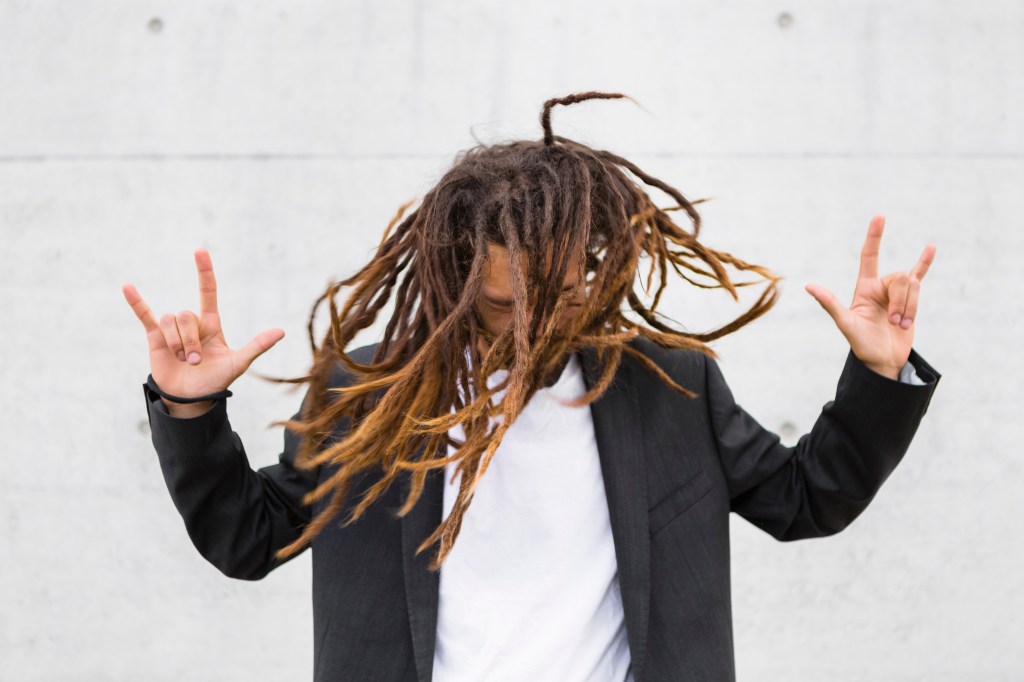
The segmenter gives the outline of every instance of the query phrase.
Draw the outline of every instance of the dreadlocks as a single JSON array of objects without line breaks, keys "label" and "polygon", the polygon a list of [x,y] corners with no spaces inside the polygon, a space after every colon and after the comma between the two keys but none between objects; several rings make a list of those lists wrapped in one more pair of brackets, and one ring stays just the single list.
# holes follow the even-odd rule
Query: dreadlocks
[{"label": "dreadlocks", "polygon": [[[776,301],[778,278],[768,270],[699,244],[700,215],[682,193],[619,156],[552,134],[551,109],[585,100],[623,98],[621,94],[589,92],[546,101],[542,110],[543,140],[477,146],[458,155],[454,164],[413,211],[403,205],[388,226],[373,258],[352,277],[331,283],[313,307],[308,328],[315,361],[308,376],[277,381],[311,384],[300,418],[277,422],[302,435],[295,465],[307,471],[329,466],[331,473],[304,497],[305,505],[333,495],[296,541],[276,552],[281,560],[303,549],[342,509],[353,481],[368,475],[372,482],[343,523],[354,523],[399,477],[410,476],[407,498],[397,513],[403,517],[417,503],[429,472],[453,462],[462,476],[457,498],[449,515],[417,549],[418,553],[439,542],[431,567],[438,569],[452,548],[475,489],[507,430],[565,354],[587,347],[596,349],[601,371],[592,388],[572,404],[582,407],[597,399],[609,386],[624,354],[630,355],[679,393],[695,396],[629,343],[639,334],[664,347],[697,350],[716,357],[706,343],[739,329],[769,310]],[[758,274],[767,286],[753,306],[734,321],[707,333],[689,333],[666,326],[656,312],[671,267],[680,278],[700,288],[725,288],[737,302],[737,288],[760,282],[731,282],[725,266]],[[499,336],[486,333],[475,308],[486,270],[489,243],[507,248],[514,301],[510,324]],[[370,363],[358,363],[344,351],[357,333],[371,325],[390,300],[394,309]],[[318,347],[312,327],[321,303],[327,301],[331,325]],[[652,259],[646,278],[649,306],[633,290],[641,256]],[[341,362],[354,379],[342,388],[328,388],[328,378]],[[658,208],[639,182],[671,196],[677,206]],[[569,291],[563,290],[563,279],[573,263],[583,275]],[[668,213],[684,210],[693,226],[684,231]],[[486,378],[499,367],[509,369],[502,382],[489,388]],[[579,306],[567,326],[559,328],[559,319],[569,306]],[[330,438],[331,429],[343,420],[349,426],[340,439]],[[449,430],[461,423],[465,440],[450,439]],[[346,287],[351,289],[339,311],[335,297]]]}]

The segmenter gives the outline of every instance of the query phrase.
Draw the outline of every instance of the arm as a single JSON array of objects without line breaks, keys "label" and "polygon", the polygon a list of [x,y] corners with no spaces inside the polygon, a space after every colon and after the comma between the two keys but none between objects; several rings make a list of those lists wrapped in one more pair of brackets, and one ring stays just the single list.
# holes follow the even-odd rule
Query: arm
[{"label": "arm", "polygon": [[877,374],[850,352],[838,383],[835,400],[827,403],[810,431],[792,447],[781,446],[778,436],[763,428],[735,402],[716,361],[706,358],[706,391],[711,422],[730,495],[730,508],[781,542],[835,534],[850,524],[865,508],[905,454],[930,401],[941,375],[912,349],[909,360],[923,385],[902,383]]},{"label": "arm", "polygon": [[293,467],[299,437],[285,428],[284,447],[278,463],[253,471],[250,466],[241,440],[232,429],[227,416],[225,399],[217,400],[209,410],[197,416],[186,418],[172,417],[160,397],[144,388],[153,442],[167,487],[175,506],[183,518],[188,535],[201,555],[229,577],[250,580],[261,579],[280,564],[273,559],[273,552],[298,538],[302,525],[310,521],[310,509],[301,503],[302,497],[316,485],[316,476]]},{"label": "arm", "polygon": [[[302,525],[310,520],[310,510],[301,503],[305,493],[315,487],[317,475],[293,467],[298,447],[297,435],[286,430],[284,448],[278,464],[255,471],[251,470],[239,436],[229,426],[224,399],[182,404],[168,404],[144,386],[146,405],[153,440],[168,490],[184,521],[190,537],[201,554],[229,577],[258,580],[278,565],[272,554],[299,536]],[[241,349],[231,349],[224,338],[217,299],[217,286],[210,254],[203,248],[194,253],[200,296],[200,313],[184,310],[176,315],[167,314],[158,320],[132,284],[122,285],[124,297],[145,329],[152,377],[159,388],[173,396],[198,399],[222,392],[260,356],[285,336],[279,327],[260,333]]]}]

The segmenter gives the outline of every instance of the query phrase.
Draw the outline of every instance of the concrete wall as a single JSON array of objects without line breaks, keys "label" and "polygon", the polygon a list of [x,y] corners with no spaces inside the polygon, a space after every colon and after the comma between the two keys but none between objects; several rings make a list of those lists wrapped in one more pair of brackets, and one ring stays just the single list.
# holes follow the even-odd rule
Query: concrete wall
[{"label": "concrete wall", "polygon": [[[740,680],[1006,681],[1024,679],[1021,458],[1022,217],[1024,213],[1024,5],[1014,0],[615,2],[610,0],[359,2],[8,0],[0,4],[0,334],[3,453],[0,505],[0,680],[300,680],[312,677],[312,641],[308,553],[257,584],[228,580],[196,554],[168,497],[149,439],[141,387],[148,368],[143,330],[121,297],[120,283],[133,281],[158,315],[197,306],[192,251],[204,245],[214,257],[227,340],[240,345],[264,328],[283,327],[288,336],[252,369],[292,377],[307,369],[306,317],[328,279],[350,273],[367,257],[397,205],[430,187],[458,151],[482,140],[540,136],[537,114],[545,98],[591,89],[626,91],[641,103],[599,102],[555,112],[556,131],[623,154],[692,197],[714,196],[703,208],[705,243],[772,267],[786,277],[782,299],[768,316],[716,346],[734,393],[747,410],[790,443],[807,430],[833,393],[848,346],[825,313],[801,288],[814,281],[850,300],[867,223],[875,212],[889,217],[880,260],[883,273],[910,268],[928,241],[939,251],[924,285],[915,347],[945,376],[909,453],[865,514],[841,535],[783,545],[734,516],[734,615]],[[276,462],[282,433],[266,425],[295,411],[300,397],[247,375],[234,384],[229,414],[255,468]],[[679,288],[664,311],[694,329],[707,328],[741,311],[721,292],[694,295]]]}]

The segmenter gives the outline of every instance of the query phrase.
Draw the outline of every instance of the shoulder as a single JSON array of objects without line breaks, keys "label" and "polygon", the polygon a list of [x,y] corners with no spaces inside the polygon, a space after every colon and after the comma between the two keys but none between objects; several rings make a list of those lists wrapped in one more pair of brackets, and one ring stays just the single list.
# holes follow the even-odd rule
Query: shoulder
[{"label": "shoulder", "polygon": [[637,337],[628,344],[641,357],[625,354],[622,360],[628,381],[635,383],[643,393],[667,399],[679,396],[677,388],[672,387],[672,383],[698,396],[705,393],[708,362],[715,362],[699,349],[666,348],[645,337]]},{"label": "shoulder", "polygon": [[[653,341],[642,336],[638,336],[628,344],[638,351],[677,381],[693,381],[696,376],[702,377],[705,371],[706,363],[710,360],[704,352],[696,349],[683,349],[662,347]],[[633,362],[642,365],[636,358],[629,358]]]},{"label": "shoulder", "polygon": [[[333,364],[328,384],[329,387],[337,387],[346,386],[350,384],[354,378],[351,370],[340,359]],[[379,343],[373,343],[345,352],[354,361],[360,364],[366,364],[372,361]]]},{"label": "shoulder", "polygon": [[365,364],[372,361],[374,354],[380,343],[374,343],[368,345],[362,346],[350,351],[347,351],[347,355],[360,364]]}]

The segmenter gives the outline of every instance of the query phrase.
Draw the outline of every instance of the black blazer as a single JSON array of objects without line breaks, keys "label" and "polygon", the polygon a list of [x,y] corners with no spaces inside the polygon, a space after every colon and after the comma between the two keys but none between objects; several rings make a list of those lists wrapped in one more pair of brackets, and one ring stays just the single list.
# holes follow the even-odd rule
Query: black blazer
[{"label": "black blazer", "polygon": [[[610,513],[633,672],[637,682],[679,680],[735,680],[730,584],[729,513],[734,511],[780,541],[832,535],[849,525],[866,507],[906,452],[941,376],[913,350],[909,358],[925,386],[900,383],[875,373],[849,352],[834,399],[826,404],[810,432],[789,448],[736,404],[716,362],[697,351],[666,350],[640,338],[634,345],[698,397],[690,400],[672,391],[642,365],[626,355],[610,390],[591,406]],[[442,521],[442,475],[430,475],[421,500],[404,519],[394,516],[406,491],[396,485],[356,523],[343,528],[335,522],[312,542],[315,681],[431,681],[438,601],[438,575],[427,570],[430,550],[414,557],[415,547]],[[238,435],[230,428],[224,399],[203,415],[189,419],[171,418],[157,395],[145,390],[152,437],[169,492],[198,551],[229,578],[260,580],[278,565],[272,552],[294,540],[323,502],[307,508],[299,502],[318,477],[293,468],[298,436],[286,429],[279,463],[252,471]],[[597,376],[596,355],[587,349],[580,356],[588,389]],[[352,352],[357,361],[369,361],[373,345]],[[348,378],[340,368],[333,383],[342,385]]]}]

